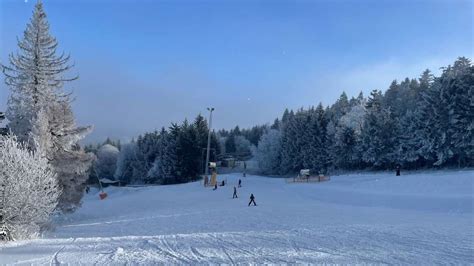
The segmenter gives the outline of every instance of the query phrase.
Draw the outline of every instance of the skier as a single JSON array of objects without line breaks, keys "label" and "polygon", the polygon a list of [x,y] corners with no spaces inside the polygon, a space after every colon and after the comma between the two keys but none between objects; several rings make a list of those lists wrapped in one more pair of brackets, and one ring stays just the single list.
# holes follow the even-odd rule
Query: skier
[{"label": "skier", "polygon": [[397,164],[396,169],[396,176],[400,176],[400,165]]},{"label": "skier", "polygon": [[254,206],[257,206],[255,200],[255,198],[253,194],[252,193],[250,197],[250,201],[248,205],[249,207],[253,201]]},{"label": "skier", "polygon": [[90,190],[89,186],[86,186],[85,192],[88,194]]},{"label": "skier", "polygon": [[239,189],[241,186],[241,179],[239,179],[238,184]]},{"label": "skier", "polygon": [[237,194],[237,190],[235,186],[234,187],[233,198],[238,198]]}]

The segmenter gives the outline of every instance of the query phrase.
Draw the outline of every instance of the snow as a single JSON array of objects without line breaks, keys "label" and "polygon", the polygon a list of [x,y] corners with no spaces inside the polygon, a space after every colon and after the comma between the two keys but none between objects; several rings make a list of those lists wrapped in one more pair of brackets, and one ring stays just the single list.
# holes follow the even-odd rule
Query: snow
[{"label": "snow", "polygon": [[[229,185],[213,191],[204,187],[198,182],[180,185],[166,186],[107,188],[108,198],[100,202],[97,190],[92,190],[85,198],[82,208],[75,213],[56,220],[56,230],[44,235],[42,239],[9,243],[0,247],[0,262],[10,264],[47,264],[64,263],[79,264],[178,263],[182,264],[247,263],[365,263],[388,264],[471,264],[474,260],[473,207],[474,171],[444,171],[403,173],[398,178],[392,173],[370,173],[335,176],[328,182],[304,184],[286,184],[283,179],[236,174],[220,175],[219,180],[227,178]],[[232,199],[233,186],[240,177],[244,187],[238,189],[239,199]],[[250,192],[255,195],[258,207],[247,207]]]}]

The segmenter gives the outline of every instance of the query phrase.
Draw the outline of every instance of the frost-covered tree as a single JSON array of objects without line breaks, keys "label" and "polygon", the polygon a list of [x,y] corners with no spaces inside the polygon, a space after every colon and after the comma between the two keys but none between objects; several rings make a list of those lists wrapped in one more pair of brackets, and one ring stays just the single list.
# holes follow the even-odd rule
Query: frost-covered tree
[{"label": "frost-covered tree", "polygon": [[176,176],[177,157],[176,148],[176,139],[163,128],[160,135],[160,142],[159,144],[160,148],[153,165],[148,174],[149,178],[159,183],[165,184],[174,183],[173,180]]},{"label": "frost-covered tree", "polygon": [[403,130],[400,131],[399,136],[399,145],[397,149],[397,155],[398,161],[406,167],[416,167],[420,165],[424,160],[423,151],[423,145],[425,144],[425,140],[423,136],[423,131],[424,123],[422,119],[421,113],[414,111],[415,112],[409,111],[400,119],[400,126]]},{"label": "frost-covered tree", "polygon": [[313,134],[309,145],[311,148],[309,151],[311,160],[311,164],[308,168],[312,169],[314,173],[325,172],[328,166],[329,160],[328,154],[327,127],[328,122],[326,118],[326,114],[324,109],[321,103],[320,103],[311,115],[310,119],[311,123],[309,132]]},{"label": "frost-covered tree", "polygon": [[246,154],[250,153],[251,145],[252,145],[250,141],[246,138],[243,136],[236,136],[234,139],[235,147],[237,155],[238,154]]},{"label": "frost-covered tree", "polygon": [[117,166],[117,160],[119,155],[119,151],[116,147],[109,144],[105,144],[98,150],[97,155],[97,159],[94,166],[97,173],[100,178],[106,178],[113,179]]},{"label": "frost-covered tree", "polygon": [[298,147],[296,142],[296,138],[299,134],[296,126],[297,122],[296,121],[294,112],[292,111],[285,110],[282,120],[281,141],[281,163],[279,169],[281,174],[285,174],[290,172],[295,169],[295,161],[297,160],[296,155],[299,154]]},{"label": "frost-covered tree", "polygon": [[338,168],[348,169],[360,167],[361,160],[360,143],[362,129],[366,112],[365,107],[363,104],[364,100],[359,102],[354,102],[354,106],[351,107],[350,111],[341,117],[338,122],[333,131],[330,130],[333,142],[330,149],[332,164]]},{"label": "frost-covered tree", "polygon": [[50,166],[47,159],[43,156],[39,149],[35,152],[31,151],[25,145],[18,143],[16,136],[0,136],[0,232],[1,236],[5,240],[13,240],[26,239],[36,237],[49,221],[50,216],[56,207],[58,201],[58,197],[60,192],[54,170]]},{"label": "frost-covered tree", "polygon": [[68,56],[57,54],[58,41],[49,34],[49,26],[41,1],[38,1],[29,24],[28,24],[23,37],[18,43],[19,52],[10,56],[10,66],[3,66],[6,83],[12,91],[8,102],[7,115],[10,122],[9,127],[20,141],[32,143],[31,139],[38,139],[43,153],[50,161],[56,173],[62,192],[59,206],[64,211],[71,210],[79,205],[87,177],[87,172],[93,160],[93,156],[82,151],[76,143],[91,131],[92,127],[76,127],[71,107],[70,94],[63,90],[63,84],[76,78],[64,78],[65,74],[71,67]]},{"label": "frost-covered tree", "polygon": [[196,180],[199,174],[202,173],[201,160],[202,151],[197,145],[197,132],[196,128],[185,120],[179,128],[180,129],[176,139],[176,143],[178,166],[177,168],[179,173],[176,177],[178,183],[182,183],[190,181]]},{"label": "frost-covered tree", "polygon": [[117,159],[116,168],[114,175],[115,179],[127,184],[131,183],[131,178],[133,175],[134,165],[136,158],[136,144],[133,140],[131,143],[123,144]]},{"label": "frost-covered tree", "polygon": [[230,135],[225,138],[225,149],[226,153],[234,153],[236,152],[235,139],[235,135],[231,133]]},{"label": "frost-covered tree", "polygon": [[339,119],[338,125],[342,126],[346,128],[351,128],[356,134],[360,134],[362,129],[363,124],[365,115],[366,113],[365,102],[363,102],[363,103],[355,105],[351,107],[349,112],[348,112]]},{"label": "frost-covered tree", "polygon": [[421,111],[423,116],[424,126],[424,138],[427,140],[423,148],[429,157],[427,159],[433,159],[435,165],[441,165],[455,162],[459,165],[472,164],[474,143],[473,136],[474,105],[473,103],[474,87],[473,82],[474,68],[471,63],[467,58],[459,58],[453,66],[449,66],[443,70],[441,77],[435,79],[433,83],[424,95]]},{"label": "frost-covered tree", "polygon": [[265,174],[278,174],[280,163],[281,141],[281,134],[279,130],[274,129],[270,129],[262,136],[259,142],[257,147],[253,149],[253,153],[254,157],[258,164],[260,170]]},{"label": "frost-covered tree", "polygon": [[383,94],[379,91],[373,90],[366,106],[367,111],[363,128],[361,135],[363,151],[362,157],[365,162],[369,163],[378,168],[388,167],[392,166],[396,163],[396,148],[398,147],[397,138],[397,126],[398,121],[392,115],[390,108],[386,108],[383,104]]},{"label": "frost-covered tree", "polygon": [[65,79],[64,75],[71,67],[68,62],[70,57],[63,54],[58,55],[56,51],[58,44],[55,38],[50,35],[49,30],[49,26],[41,1],[38,1],[29,24],[27,26],[22,39],[17,42],[20,49],[17,54],[10,54],[10,66],[3,66],[3,71],[5,75],[5,82],[11,88],[11,93],[6,114],[10,122],[9,126],[14,133],[18,136],[19,140],[27,141],[32,128],[32,122],[40,109],[46,109],[62,99],[67,98],[67,95],[61,91],[64,82],[76,79],[75,78]]}]

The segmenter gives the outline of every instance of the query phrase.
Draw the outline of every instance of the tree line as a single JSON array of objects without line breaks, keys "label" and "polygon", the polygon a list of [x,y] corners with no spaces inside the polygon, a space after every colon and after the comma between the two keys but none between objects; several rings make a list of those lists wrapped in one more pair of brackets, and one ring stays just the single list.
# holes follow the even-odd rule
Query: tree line
[{"label": "tree line", "polygon": [[[163,128],[159,131],[150,132],[139,136],[130,143],[122,144],[120,151],[117,157],[116,169],[113,175],[114,178],[121,181],[126,184],[135,184],[139,183],[150,184],[171,184],[182,183],[197,180],[204,171],[208,135],[209,131],[207,122],[202,115],[198,115],[191,124],[186,119],[180,124],[173,123],[168,129]],[[216,134],[211,131],[211,161],[215,161],[218,154],[220,154],[220,147]]]},{"label": "tree line", "polygon": [[460,57],[453,64],[443,68],[440,77],[435,77],[428,69],[417,79],[406,79],[400,82],[394,80],[386,91],[373,90],[367,99],[362,93],[349,99],[344,92],[335,103],[325,108],[322,104],[307,109],[287,110],[266,131],[260,140],[254,154],[262,172],[269,174],[285,174],[297,172],[302,168],[324,173],[336,169],[352,170],[359,169],[390,169],[398,165],[408,169],[414,169],[438,167],[469,167],[474,165],[474,67],[468,58]]}]

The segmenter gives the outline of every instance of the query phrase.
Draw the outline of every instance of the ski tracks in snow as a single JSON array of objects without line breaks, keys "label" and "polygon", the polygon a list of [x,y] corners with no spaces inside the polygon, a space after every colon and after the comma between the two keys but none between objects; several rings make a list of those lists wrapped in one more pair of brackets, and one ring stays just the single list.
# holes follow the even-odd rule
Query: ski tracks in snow
[{"label": "ski tracks in snow", "polygon": [[[358,263],[395,264],[416,264],[423,261],[428,264],[440,262],[457,264],[473,260],[472,248],[466,247],[467,242],[451,240],[445,250],[439,250],[439,244],[424,240],[432,240],[437,238],[443,243],[454,236],[437,232],[415,229],[411,231],[395,227],[391,228],[384,227],[376,228],[361,225],[341,228],[336,226],[322,229],[315,228],[274,231],[242,232],[220,232],[164,235],[78,238],[68,242],[61,239],[46,239],[35,245],[42,246],[43,252],[54,253],[53,257],[45,258],[43,254],[38,254],[37,260],[32,258],[29,262],[57,265],[62,261],[71,264],[93,264],[97,265],[120,264],[142,264],[163,263],[186,264],[213,264],[268,263],[275,264],[314,263],[346,263],[350,261]],[[8,253],[8,248],[1,251]]]}]

